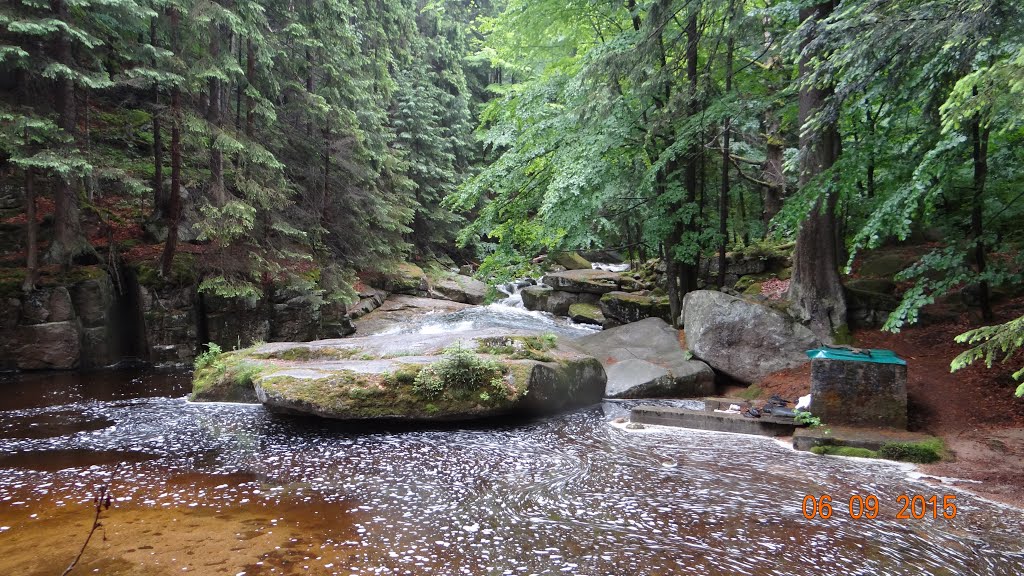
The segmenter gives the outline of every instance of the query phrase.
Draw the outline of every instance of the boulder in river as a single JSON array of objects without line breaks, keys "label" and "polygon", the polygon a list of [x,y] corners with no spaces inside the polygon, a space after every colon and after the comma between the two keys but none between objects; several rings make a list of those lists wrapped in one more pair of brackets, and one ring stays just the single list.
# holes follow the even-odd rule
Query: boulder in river
[{"label": "boulder in river", "polygon": [[581,293],[604,294],[618,289],[620,279],[617,273],[600,270],[586,269],[588,270],[569,270],[562,272],[549,273],[543,277],[542,283],[556,290],[575,293]]},{"label": "boulder in river", "polygon": [[600,326],[604,324],[606,319],[599,306],[591,304],[581,303],[571,304],[568,311],[568,315],[573,322],[584,324],[590,324]]},{"label": "boulder in river", "polygon": [[478,305],[484,302],[488,289],[488,285],[469,276],[452,274],[432,283],[430,294],[444,299],[467,304]]},{"label": "boulder in river", "polygon": [[678,331],[659,318],[648,318],[641,321],[610,329],[576,340],[576,346],[599,359],[606,371],[608,380],[605,395],[612,398],[687,397],[707,396],[714,392],[714,373],[708,365],[698,360],[688,359],[680,344]]},{"label": "boulder in river", "polygon": [[549,259],[555,263],[563,267],[567,270],[588,270],[592,268],[591,263],[579,254],[575,252],[567,251],[560,251],[550,254]]},{"label": "boulder in river", "polygon": [[477,331],[436,334],[389,334],[302,343],[274,343],[220,355],[204,362],[194,375],[194,401],[244,401],[254,397],[274,411],[344,420],[384,420],[443,421],[467,420],[506,415],[551,413],[600,401],[607,381],[601,364],[575,347],[546,334],[486,329]]},{"label": "boulder in river", "polygon": [[617,325],[632,323],[650,317],[660,318],[667,323],[671,322],[671,316],[668,298],[617,291],[602,295],[600,302],[600,307],[605,318]]},{"label": "boulder in river", "polygon": [[685,329],[687,346],[694,355],[719,371],[740,382],[752,383],[774,372],[798,366],[808,361],[805,350],[821,347],[821,342],[809,329],[785,314],[768,306],[748,301],[716,291],[701,290],[688,293],[684,298],[682,323]]}]

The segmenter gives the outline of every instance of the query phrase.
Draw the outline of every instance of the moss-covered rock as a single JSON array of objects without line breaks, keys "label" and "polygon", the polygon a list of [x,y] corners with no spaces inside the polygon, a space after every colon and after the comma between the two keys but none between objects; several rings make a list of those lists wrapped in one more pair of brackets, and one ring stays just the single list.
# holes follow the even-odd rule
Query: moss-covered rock
[{"label": "moss-covered rock", "polygon": [[543,413],[594,403],[603,396],[606,374],[598,361],[559,341],[552,335],[484,330],[473,333],[454,333],[434,335],[393,334],[302,343],[275,343],[211,357],[205,355],[194,376],[193,400],[248,401],[253,397],[272,410],[346,420],[389,419],[416,420],[466,420],[506,414]]},{"label": "moss-covered rock", "polygon": [[394,293],[412,295],[421,295],[429,289],[429,285],[427,277],[423,270],[417,265],[410,263],[400,263],[384,276],[384,288],[388,291]]},{"label": "moss-covered rock", "polygon": [[544,276],[542,280],[544,284],[557,290],[575,293],[603,294],[619,289],[620,278],[618,274],[599,270],[587,270],[570,270],[563,272],[550,273]]},{"label": "moss-covered rock", "polygon": [[659,318],[671,324],[672,322],[668,297],[659,297],[618,291],[614,291],[603,295],[600,300],[601,311],[607,320],[613,321],[617,325],[627,324],[649,318]]},{"label": "moss-covered rock", "polygon": [[602,325],[607,321],[599,306],[583,303],[576,303],[569,306],[568,315],[572,321],[583,324]]},{"label": "moss-covered rock", "polygon": [[592,264],[576,252],[561,251],[552,253],[549,257],[551,261],[563,267],[567,270],[588,270],[592,268]]}]

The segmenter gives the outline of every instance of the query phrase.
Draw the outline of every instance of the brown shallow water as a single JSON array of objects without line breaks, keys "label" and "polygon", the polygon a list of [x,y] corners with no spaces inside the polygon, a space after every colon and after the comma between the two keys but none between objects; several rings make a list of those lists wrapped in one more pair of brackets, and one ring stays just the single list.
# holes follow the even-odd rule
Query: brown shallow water
[{"label": "brown shallow water", "polygon": [[[0,378],[0,574],[59,574],[77,553],[91,525],[96,485],[110,484],[115,499],[74,574],[578,574],[582,575],[685,574],[1008,574],[1024,573],[1023,511],[994,505],[964,492],[912,481],[905,467],[879,462],[824,458],[790,451],[767,439],[665,429],[628,432],[608,424],[629,406],[615,402],[553,418],[444,429],[359,430],[274,416],[255,406],[189,404],[184,400],[189,375],[151,372],[101,372],[84,374]],[[900,494],[945,495],[956,495],[957,517],[896,520]],[[838,504],[832,518],[807,520],[800,511],[804,495],[830,493]],[[878,496],[882,513],[874,520],[850,518],[845,502],[853,494]]]}]

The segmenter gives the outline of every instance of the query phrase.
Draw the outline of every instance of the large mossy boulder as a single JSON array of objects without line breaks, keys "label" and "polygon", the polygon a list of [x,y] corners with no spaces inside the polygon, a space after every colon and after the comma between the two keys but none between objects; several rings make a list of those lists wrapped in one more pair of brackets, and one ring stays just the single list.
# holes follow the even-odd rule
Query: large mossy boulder
[{"label": "large mossy boulder", "polygon": [[525,309],[544,312],[559,316],[569,316],[571,307],[576,304],[597,305],[599,294],[589,293],[572,292],[561,290],[557,290],[545,285],[537,285],[524,288],[521,292]]},{"label": "large mossy boulder", "polygon": [[542,278],[542,283],[556,290],[575,293],[581,293],[604,294],[619,289],[620,278],[617,273],[598,270],[588,269],[586,270],[571,270],[549,273]]},{"label": "large mossy boulder", "polygon": [[821,342],[809,329],[778,310],[716,291],[702,290],[688,293],[684,298],[682,321],[685,330],[687,346],[692,353],[715,369],[742,383],[753,383],[773,372],[798,366],[808,361],[804,351],[821,346]]},{"label": "large mossy boulder", "polygon": [[411,263],[400,263],[391,271],[385,274],[384,279],[384,288],[389,292],[399,294],[414,295],[412,296],[423,295],[429,289],[429,285],[426,274],[419,266]]},{"label": "large mossy boulder", "polygon": [[607,321],[599,306],[583,303],[577,303],[570,306],[568,312],[569,318],[574,322],[582,324],[588,324],[601,326]]},{"label": "large mossy boulder", "polygon": [[616,326],[636,322],[648,318],[659,318],[668,323],[672,322],[668,298],[617,291],[604,294],[600,300],[600,309],[607,320],[606,327]]},{"label": "large mossy boulder", "polygon": [[575,345],[599,359],[605,369],[608,381],[605,395],[612,398],[695,397],[711,395],[714,391],[714,373],[708,365],[701,361],[688,358],[680,343],[678,331],[659,318],[648,318],[638,322],[600,332],[577,340]]},{"label": "large mossy boulder", "polygon": [[457,302],[475,305],[483,304],[488,290],[488,285],[469,276],[451,274],[433,282],[430,292],[432,296]]},{"label": "large mossy boulder", "polygon": [[275,343],[205,358],[194,374],[193,401],[245,401],[255,399],[272,411],[354,421],[368,420],[457,421],[507,415],[551,413],[600,401],[607,379],[599,361],[551,335],[490,329],[471,332],[428,335],[391,334],[303,343]]},{"label": "large mossy boulder", "polygon": [[591,263],[586,259],[576,252],[566,251],[558,251],[550,254],[549,259],[556,264],[561,266],[568,270],[588,270],[592,268]]}]

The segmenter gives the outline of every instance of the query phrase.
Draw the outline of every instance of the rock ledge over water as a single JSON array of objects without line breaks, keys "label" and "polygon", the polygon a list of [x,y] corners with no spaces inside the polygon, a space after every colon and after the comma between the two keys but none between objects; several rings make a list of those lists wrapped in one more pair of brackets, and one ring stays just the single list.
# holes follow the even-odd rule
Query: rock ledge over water
[{"label": "rock ledge over water", "polygon": [[344,420],[369,420],[458,421],[510,415],[551,413],[600,402],[606,385],[606,374],[599,361],[551,335],[493,329],[442,334],[389,334],[301,343],[272,343],[221,355],[195,372],[193,401],[258,401],[274,411]]}]

